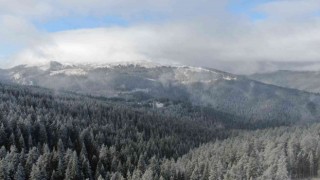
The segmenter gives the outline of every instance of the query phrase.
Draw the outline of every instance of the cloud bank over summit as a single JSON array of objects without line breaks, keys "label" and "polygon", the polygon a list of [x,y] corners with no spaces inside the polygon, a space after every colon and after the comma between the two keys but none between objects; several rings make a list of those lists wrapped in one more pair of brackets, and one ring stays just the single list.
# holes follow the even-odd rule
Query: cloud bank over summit
[{"label": "cloud bank over summit", "polygon": [[214,1],[202,0],[196,1],[186,0],[160,1],[138,0],[134,2],[125,0],[115,1],[105,1],[99,0],[89,1],[83,0],[53,1],[47,0],[43,1],[31,0],[21,2],[18,0],[10,1],[2,0],[0,4],[0,38],[4,40],[0,43],[2,64],[9,66],[20,64],[35,63],[54,60],[62,62],[91,63],[103,63],[123,61],[146,60],[158,63],[170,63],[214,67],[224,70],[237,73],[248,73],[290,68],[296,64],[304,63],[306,68],[312,63],[320,63],[320,54],[318,50],[320,45],[320,3],[314,0],[272,0],[236,1],[232,0]]}]

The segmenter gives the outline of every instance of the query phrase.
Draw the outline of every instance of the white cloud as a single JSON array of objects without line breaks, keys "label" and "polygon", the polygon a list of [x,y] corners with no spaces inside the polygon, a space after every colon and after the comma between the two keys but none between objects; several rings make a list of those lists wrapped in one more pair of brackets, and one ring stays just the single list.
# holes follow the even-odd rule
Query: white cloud
[{"label": "white cloud", "polygon": [[38,43],[41,36],[43,36],[30,22],[25,20],[25,19],[14,16],[6,15],[2,16],[0,16],[0,35],[1,43],[16,44],[22,45],[23,44],[27,44]]},{"label": "white cloud", "polygon": [[143,59],[145,58],[136,50],[138,42],[134,42],[135,40],[139,40],[139,35],[134,32],[134,37],[129,35],[133,32],[127,29],[110,28],[112,29],[93,29],[69,31],[51,34],[50,38],[51,42],[43,42],[30,48],[24,50],[15,56],[14,64],[25,63],[29,64],[53,60],[72,63],[97,62],[106,62],[125,61]]},{"label": "white cloud", "polygon": [[172,15],[171,18],[178,16],[178,14],[189,15],[193,16],[199,14],[208,14],[219,10],[229,0],[200,0],[196,1],[190,0],[0,0],[0,15],[7,14],[23,17],[30,19],[44,19],[70,15],[87,15],[85,16],[95,15],[99,16],[108,15],[124,16],[129,19],[132,16],[143,15],[147,12],[154,13],[159,13],[167,15]]},{"label": "white cloud", "polygon": [[220,23],[210,26],[206,26],[205,30],[200,25],[194,24],[179,24],[147,25],[119,28],[106,28],[77,30],[55,33],[50,36],[51,41],[47,42],[42,42],[21,52],[16,58],[17,62],[26,61],[28,56],[31,62],[41,59],[54,60],[66,62],[107,62],[137,60],[151,60],[157,62],[165,61],[170,61],[201,66],[203,65],[210,66],[216,61],[220,62],[227,61],[262,61],[266,60],[271,61],[315,61],[320,60],[320,53],[318,50],[320,46],[320,22],[313,22],[315,23],[305,25],[300,29],[297,23],[285,28],[275,24],[259,24],[243,27],[233,26],[224,31],[219,27]]},{"label": "white cloud", "polygon": [[262,12],[266,13],[269,17],[269,18],[273,18],[279,20],[284,20],[282,19],[289,20],[287,19],[294,20],[293,18],[295,18],[301,20],[305,20],[306,16],[309,17],[314,15],[314,13],[319,12],[320,8],[320,4],[318,0],[277,0],[275,1],[271,1],[260,5],[256,7],[256,10]]},{"label": "white cloud", "polygon": [[[268,61],[273,62],[320,62],[320,18],[311,14],[320,10],[320,4],[315,0],[278,0],[265,3],[253,8],[252,11],[264,12],[268,18],[257,22],[252,21],[245,15],[234,15],[225,10],[228,0],[218,1],[201,0],[197,1],[167,0],[160,1],[142,0],[131,1],[125,0],[114,1],[108,0],[46,0],[42,1],[32,0],[27,0],[20,5],[20,0],[5,1],[0,0],[0,5],[8,2],[7,6],[0,6],[1,24],[4,28],[0,32],[0,38],[4,38],[6,42],[23,43],[27,47],[12,57],[12,64],[27,63],[36,63],[51,60],[66,62],[106,62],[140,60],[149,60],[157,62],[172,62],[191,65],[216,67],[239,73],[250,73],[263,69],[260,62]],[[171,17],[166,21],[160,24],[154,23],[145,23],[133,24],[128,27],[118,27],[72,30],[56,33],[45,33],[38,30],[30,23],[32,18],[47,20],[58,16],[77,15],[94,15],[99,16],[111,14],[123,16],[127,18],[142,15],[147,11],[152,11]],[[266,63],[262,65],[270,65],[269,69],[286,68],[285,64],[275,65]]]},{"label": "white cloud", "polygon": [[54,1],[43,0],[45,1],[37,0],[0,0],[0,15],[8,15],[26,18],[42,18],[50,16],[50,14],[54,14],[57,15],[54,13],[60,12],[55,8],[51,2],[53,2]]}]

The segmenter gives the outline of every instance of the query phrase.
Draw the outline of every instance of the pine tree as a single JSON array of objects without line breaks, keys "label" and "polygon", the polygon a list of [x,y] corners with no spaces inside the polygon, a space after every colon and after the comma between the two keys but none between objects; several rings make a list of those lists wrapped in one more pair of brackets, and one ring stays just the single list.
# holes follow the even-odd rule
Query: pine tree
[{"label": "pine tree", "polygon": [[190,180],[200,180],[202,175],[201,174],[197,165],[196,165],[190,177]]},{"label": "pine tree", "polygon": [[140,155],[138,162],[137,168],[142,172],[144,172],[146,167],[146,165],[145,160],[143,155]]},{"label": "pine tree", "polygon": [[110,180],[120,180],[124,179],[122,175],[120,174],[122,173],[116,172],[114,173],[113,173]]},{"label": "pine tree", "polygon": [[39,153],[37,149],[35,148],[37,147],[34,147],[28,152],[27,157],[25,168],[25,173],[27,177],[29,176],[32,170],[33,165],[36,163],[39,157]]},{"label": "pine tree", "polygon": [[100,174],[97,179],[98,180],[105,180]]},{"label": "pine tree", "polygon": [[60,179],[64,179],[63,178],[59,176],[62,176],[60,175],[54,170],[53,170],[50,180]]},{"label": "pine tree", "polygon": [[7,153],[6,148],[5,150],[5,146],[2,146],[0,149],[0,159],[6,158],[5,157]]},{"label": "pine tree", "polygon": [[60,152],[57,153],[59,153],[58,155],[58,165],[56,173],[56,175],[60,177],[61,178],[63,178],[65,173],[66,168],[65,168],[66,166],[65,165],[64,156],[60,154]]},{"label": "pine tree", "polygon": [[132,176],[129,170],[128,170],[126,174],[126,178],[127,180],[131,180]]},{"label": "pine tree", "polygon": [[23,166],[19,163],[17,170],[14,177],[15,180],[25,180],[26,179],[25,174],[25,172]]},{"label": "pine tree", "polygon": [[[103,146],[100,148],[99,157],[99,159],[100,163],[104,165],[105,166],[107,166],[112,163],[110,162],[109,158],[109,155],[107,147],[105,145],[101,145]],[[103,167],[106,168],[108,169],[108,167]]]},{"label": "pine tree", "polygon": [[203,171],[201,179],[204,180],[208,180],[209,178],[209,169],[208,164],[207,162],[203,168]]},{"label": "pine tree", "polygon": [[261,165],[258,160],[258,156],[255,151],[254,154],[253,152],[249,158],[248,163],[245,164],[246,168],[246,175],[247,179],[251,179],[249,178],[255,179],[261,175],[261,171],[260,167]]},{"label": "pine tree", "polygon": [[314,157],[312,152],[309,153],[309,157],[310,171],[310,175],[312,178],[315,174],[314,172],[315,166]]},{"label": "pine tree", "polygon": [[160,172],[160,165],[156,157],[154,155],[150,160],[149,164],[149,168],[152,168],[150,169],[154,172],[152,173],[159,174]]},{"label": "pine tree", "polygon": [[6,162],[7,160],[7,169],[8,177],[12,178],[13,179],[17,168],[19,163],[19,153],[18,155],[17,150],[15,146],[13,144],[10,148],[10,154],[9,152],[5,158]]},{"label": "pine tree", "polygon": [[22,133],[19,138],[19,142],[18,140],[19,144],[18,142],[19,148],[20,150],[26,147],[25,144],[24,139]]},{"label": "pine tree", "polygon": [[90,164],[88,160],[86,159],[85,158],[82,162],[82,170],[84,178],[87,178],[92,179],[92,173]]},{"label": "pine tree", "polygon": [[82,177],[79,167],[78,157],[76,151],[74,151],[72,156],[69,161],[66,171],[65,176],[65,180],[81,180],[82,178]]},{"label": "pine tree", "polygon": [[281,154],[279,159],[278,161],[276,175],[276,179],[283,180],[290,179],[288,175],[287,167],[285,166],[287,166],[285,156],[282,154]]},{"label": "pine tree", "polygon": [[153,180],[154,178],[153,170],[150,168],[148,168],[144,173],[142,177],[142,180]]},{"label": "pine tree", "polygon": [[97,166],[95,174],[95,178],[97,178],[101,175],[103,177],[107,176],[106,175],[106,171],[103,164],[102,164],[100,160],[99,159]]},{"label": "pine tree", "polygon": [[3,159],[1,159],[0,162],[0,179],[6,180],[8,178],[7,171],[6,169],[7,165],[6,161]]},{"label": "pine tree", "polygon": [[47,133],[46,128],[44,124],[40,123],[39,134],[39,140],[41,144],[45,144],[44,143],[48,142]]},{"label": "pine tree", "polygon": [[0,131],[0,146],[4,146],[7,145],[7,136],[5,132],[4,126],[5,125],[1,124]]},{"label": "pine tree", "polygon": [[34,164],[32,167],[32,170],[30,174],[30,180],[47,180],[47,171],[46,173],[45,168],[41,167],[39,167],[39,163],[36,163],[38,164]]},{"label": "pine tree", "polygon": [[132,176],[131,180],[141,180],[142,173],[139,169],[135,169],[132,174]]},{"label": "pine tree", "polygon": [[28,147],[29,151],[33,146],[33,143],[31,134],[29,134],[28,139]]},{"label": "pine tree", "polygon": [[213,167],[210,168],[209,177],[208,179],[211,180],[221,180],[221,177],[218,171],[219,171],[217,167],[217,166],[216,162],[213,166]]}]

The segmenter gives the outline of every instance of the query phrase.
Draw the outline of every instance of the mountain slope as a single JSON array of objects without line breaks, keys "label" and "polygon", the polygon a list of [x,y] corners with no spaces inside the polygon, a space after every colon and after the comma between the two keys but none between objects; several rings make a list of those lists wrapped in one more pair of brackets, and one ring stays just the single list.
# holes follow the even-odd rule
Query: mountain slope
[{"label": "mountain slope", "polygon": [[[199,118],[187,118],[173,116],[169,113],[161,113],[148,108],[134,108],[124,103],[116,103],[110,100],[89,97],[29,86],[13,85],[0,83],[0,179],[15,179],[22,174],[27,179],[98,179],[99,175],[108,180],[116,173],[129,178],[135,169],[139,169],[143,172],[146,165],[152,159],[158,163],[160,158],[177,158],[203,143],[219,138],[225,138],[230,134],[230,130],[219,127],[210,126]],[[224,123],[224,117],[216,117],[213,113],[210,120],[213,124],[213,119]]]},{"label": "mountain slope", "polygon": [[320,72],[316,71],[296,71],[280,70],[282,71],[277,71],[268,73],[256,74],[250,75],[249,78],[269,84],[271,84],[283,87],[292,88],[309,92],[318,93],[320,93]]},{"label": "mountain slope", "polygon": [[[314,124],[306,128],[273,128],[269,130],[259,130],[252,133],[237,129],[251,129],[317,121],[319,116],[319,95],[265,84],[242,77],[210,69],[187,67],[176,67],[135,65],[105,66],[101,67],[91,66],[67,65],[54,62],[48,67],[36,67],[20,66],[1,72],[1,79],[20,84],[54,87],[49,89],[32,86],[0,83],[0,178],[5,179],[159,179],[276,179],[307,178],[316,176],[320,157],[319,132],[320,126]],[[98,95],[94,96],[60,91],[65,90]],[[191,150],[206,142],[212,142],[194,150]],[[70,84],[78,86],[74,89]]]},{"label": "mountain slope", "polygon": [[212,69],[190,67],[186,66],[182,67],[163,66],[146,64],[104,65],[66,65],[55,62],[51,62],[47,67],[36,67],[20,66],[7,70],[3,70],[2,74],[9,81],[24,84],[35,85],[54,89],[71,91],[99,96],[123,98],[123,99],[135,101],[147,101],[168,99],[172,101],[179,101],[189,103],[195,106],[208,107],[240,117],[237,121],[245,122],[251,125],[267,126],[276,123],[280,125],[303,122],[317,121],[320,117],[320,96],[313,94],[279,87],[265,84],[242,77]]}]

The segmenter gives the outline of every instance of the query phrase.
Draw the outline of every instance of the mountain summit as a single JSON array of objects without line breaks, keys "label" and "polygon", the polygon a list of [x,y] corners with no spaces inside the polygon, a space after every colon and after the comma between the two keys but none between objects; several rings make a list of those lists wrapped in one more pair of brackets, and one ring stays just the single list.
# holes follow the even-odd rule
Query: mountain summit
[{"label": "mountain summit", "polygon": [[27,85],[34,85],[59,90],[69,91],[97,96],[123,98],[127,100],[140,102],[145,101],[165,99],[172,101],[178,101],[191,103],[193,105],[205,107],[211,107],[220,111],[234,114],[249,122],[262,122],[275,121],[279,123],[286,122],[289,118],[291,122],[302,121],[313,121],[319,119],[320,115],[320,96],[313,94],[266,84],[251,80],[245,77],[232,74],[213,69],[187,66],[166,66],[162,65],[134,63],[106,64],[64,64],[57,62],[51,62],[47,68],[40,66],[20,66],[1,71],[1,78],[11,82]]}]

